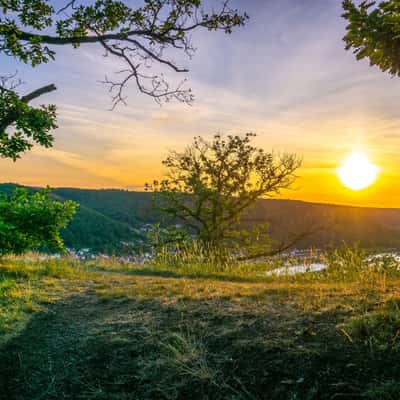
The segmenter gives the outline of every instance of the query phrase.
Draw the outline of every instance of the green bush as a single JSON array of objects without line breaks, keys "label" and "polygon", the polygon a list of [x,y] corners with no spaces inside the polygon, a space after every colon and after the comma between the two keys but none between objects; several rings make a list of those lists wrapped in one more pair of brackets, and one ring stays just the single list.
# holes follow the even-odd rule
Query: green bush
[{"label": "green bush", "polygon": [[44,190],[30,194],[26,189],[18,188],[12,195],[0,197],[0,255],[11,254],[20,254],[30,250],[42,247],[46,247],[53,250],[61,250],[64,248],[62,240],[60,236],[60,230],[65,227],[74,215],[77,205],[71,201],[67,201],[63,203],[53,200],[49,196],[49,190]]}]

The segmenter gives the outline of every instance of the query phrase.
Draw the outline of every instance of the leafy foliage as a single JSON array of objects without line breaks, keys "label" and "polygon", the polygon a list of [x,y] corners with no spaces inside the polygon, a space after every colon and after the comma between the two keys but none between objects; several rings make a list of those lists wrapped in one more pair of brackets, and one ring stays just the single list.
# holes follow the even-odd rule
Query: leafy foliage
[{"label": "leafy foliage", "polygon": [[19,188],[10,196],[3,196],[0,200],[0,255],[9,254],[20,254],[28,250],[34,249],[42,246],[46,246],[54,250],[63,250],[63,242],[60,236],[60,230],[65,227],[74,215],[76,208],[76,203],[69,201],[62,203],[49,198],[49,191],[45,190],[32,194],[28,194],[27,190]]},{"label": "leafy foliage", "polygon": [[385,303],[379,308],[373,311],[349,320],[347,324],[343,327],[353,339],[360,341],[369,347],[371,351],[382,350],[391,351],[395,350],[399,351],[400,347],[400,340],[399,336],[400,324],[400,315],[399,300],[395,299]]},{"label": "leafy foliage", "polygon": [[[161,210],[173,219],[178,219],[183,222],[186,227],[191,229],[201,241],[208,246],[220,247],[234,240],[242,245],[249,241],[248,232],[244,237],[238,234],[238,225],[241,215],[256,202],[258,198],[268,196],[290,186],[295,179],[294,173],[301,163],[296,156],[287,154],[276,156],[272,153],[268,153],[251,145],[251,140],[255,135],[249,133],[242,137],[228,135],[227,140],[216,134],[211,142],[207,141],[200,137],[195,138],[193,144],[186,148],[182,153],[172,152],[163,163],[169,170],[168,178],[160,182],[156,181],[151,185],[147,185],[147,189],[155,191],[159,197]],[[261,230],[253,232],[260,237]]]},{"label": "leafy foliage", "polygon": [[[53,141],[53,137],[50,131],[57,128],[56,121],[56,108],[54,105],[35,107],[29,105],[26,98],[20,97],[14,90],[5,88],[4,84],[0,86],[0,156],[6,158],[10,158],[15,161],[24,152],[31,149],[34,143],[43,146],[47,148],[52,146]],[[4,83],[7,78],[3,78]]]},{"label": "leafy foliage", "polygon": [[386,71],[393,75],[400,76],[400,3],[396,0],[383,1],[378,4],[374,1],[363,1],[360,5],[356,5],[352,0],[344,0],[343,3],[344,12],[343,16],[349,23],[347,26],[347,33],[344,38],[347,50],[352,49],[358,60],[368,58],[371,65],[377,65],[382,71]]},{"label": "leafy foliage", "polygon": [[4,15],[11,14],[16,15],[15,19],[11,17],[4,17],[0,19],[0,49],[7,55],[15,57],[26,63],[30,63],[33,67],[54,58],[55,53],[41,43],[40,37],[33,38],[29,43],[20,43],[19,38],[20,30],[18,26],[42,30],[51,26],[54,9],[48,1],[42,0],[27,1],[21,0],[3,0],[0,4]]},{"label": "leafy foliage", "polygon": [[177,244],[184,244],[190,241],[190,237],[187,231],[183,227],[177,226],[170,226],[164,227],[159,223],[153,225],[147,233],[147,237],[149,241],[150,246],[156,251],[162,251],[166,249],[174,249]]}]

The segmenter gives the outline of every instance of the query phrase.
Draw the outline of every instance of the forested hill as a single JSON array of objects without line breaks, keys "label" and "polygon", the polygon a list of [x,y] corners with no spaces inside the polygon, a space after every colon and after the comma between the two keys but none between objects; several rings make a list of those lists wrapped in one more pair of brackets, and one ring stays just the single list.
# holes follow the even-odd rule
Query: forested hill
[{"label": "forested hill", "polygon": [[[302,241],[297,243],[296,247],[322,246],[332,244],[359,242],[362,246],[400,249],[400,209],[389,209],[367,208],[319,204],[287,200],[260,200],[245,218],[248,225],[261,222],[269,222],[272,238],[280,242],[286,242],[306,231],[307,235]],[[151,193],[133,192],[122,190],[96,190],[59,188],[53,190],[53,196],[61,201],[68,199],[74,200],[80,204],[79,210],[70,225],[63,233],[66,245],[77,249],[86,248],[109,253],[122,251],[123,243],[140,244],[145,235],[143,228],[146,224],[157,222],[159,218],[153,206]],[[0,192],[11,192],[16,185],[9,184],[0,184]]]}]

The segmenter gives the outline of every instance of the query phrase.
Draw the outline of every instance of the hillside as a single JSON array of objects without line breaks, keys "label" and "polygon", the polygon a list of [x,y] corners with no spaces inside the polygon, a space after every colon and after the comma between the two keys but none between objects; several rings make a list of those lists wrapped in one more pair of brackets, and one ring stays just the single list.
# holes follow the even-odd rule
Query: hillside
[{"label": "hillside", "polygon": [[335,245],[345,242],[350,243],[359,242],[363,247],[400,248],[400,209],[390,209],[346,206],[314,203],[286,200],[260,200],[255,208],[248,214],[251,221],[264,220],[269,221],[271,228],[271,237],[285,240],[285,237],[310,230],[312,232],[300,243],[301,247]]},{"label": "hillside", "polygon": [[[52,191],[53,197],[58,200],[63,201],[70,199],[79,202],[79,207],[73,219],[67,228],[62,232],[62,236],[67,247],[76,249],[89,248],[96,252],[103,252],[111,254],[124,252],[126,250],[122,244],[131,242],[140,243],[144,238],[134,230],[133,226],[140,225],[132,222],[125,222],[122,217],[120,221],[103,213],[97,209],[96,204],[101,205],[104,201],[95,197],[93,203],[82,198],[78,195],[84,197],[84,190],[71,190],[71,193],[65,193],[63,189]],[[10,184],[0,184],[0,193],[4,193],[9,194],[15,189],[16,185]],[[125,210],[126,215],[130,212]],[[29,189],[35,190],[33,187]]]},{"label": "hillside", "polygon": [[[267,199],[258,201],[256,205],[244,218],[246,226],[261,222],[270,222],[272,238],[279,242],[285,242],[305,231],[309,234],[295,246],[305,248],[310,246],[321,247],[332,244],[359,242],[363,247],[400,248],[400,209],[390,209],[368,208],[309,203],[300,201]],[[144,238],[139,230],[144,224],[158,222],[159,216],[153,208],[151,193],[134,192],[123,190],[96,190],[69,188],[56,188],[52,194],[61,201],[70,199],[79,203],[80,207],[73,221],[63,233],[64,240],[68,247],[81,248],[87,247],[96,251],[117,252],[124,250],[120,242],[140,243]],[[11,184],[0,184],[0,192],[9,192],[16,186]]]}]

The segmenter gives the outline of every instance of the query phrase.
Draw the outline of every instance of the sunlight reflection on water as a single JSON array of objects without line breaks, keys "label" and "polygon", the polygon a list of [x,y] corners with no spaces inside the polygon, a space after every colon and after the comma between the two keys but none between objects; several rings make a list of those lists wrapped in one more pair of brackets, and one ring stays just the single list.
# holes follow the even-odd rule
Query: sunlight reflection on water
[{"label": "sunlight reflection on water", "polygon": [[316,272],[323,270],[327,268],[327,265],[323,263],[311,263],[313,264],[305,265],[293,265],[295,266],[281,267],[265,273],[269,276],[274,275],[278,276],[287,275],[294,275],[299,273]]},{"label": "sunlight reflection on water", "polygon": [[[328,265],[324,263],[320,262],[317,262],[309,264],[300,264],[284,266],[264,273],[268,276],[292,276],[298,274],[302,274],[306,273],[317,272],[327,269]],[[385,260],[390,260],[396,264],[400,269],[400,254],[395,252],[388,252],[384,253],[380,253],[374,254],[369,256],[364,259],[366,266],[371,265],[377,265],[377,263],[381,263]]]}]

